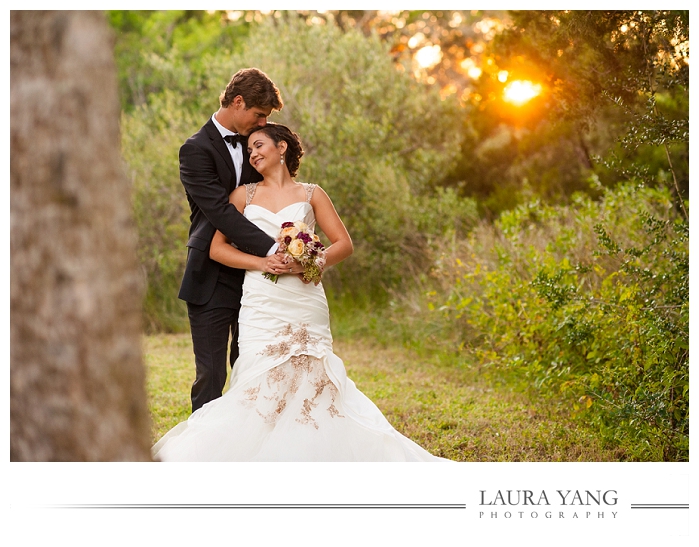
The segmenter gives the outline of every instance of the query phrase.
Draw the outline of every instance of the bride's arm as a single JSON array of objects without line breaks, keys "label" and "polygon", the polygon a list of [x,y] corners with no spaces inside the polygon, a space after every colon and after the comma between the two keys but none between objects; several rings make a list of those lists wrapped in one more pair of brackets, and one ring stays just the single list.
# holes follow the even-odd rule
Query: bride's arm
[{"label": "bride's arm", "polygon": [[[266,257],[259,257],[245,253],[232,246],[229,241],[223,233],[217,230],[212,240],[209,255],[211,259],[230,267],[249,270],[257,270],[265,272],[278,274],[288,272],[289,266],[284,263],[282,257],[276,254]],[[240,186],[230,194],[230,202],[242,213],[245,206],[245,188]]]},{"label": "bride's arm", "polygon": [[351,255],[353,251],[353,245],[349,234],[344,224],[340,218],[332,202],[329,197],[323,189],[317,186],[314,191],[312,196],[311,203],[313,207],[317,224],[330,241],[331,245],[326,250],[326,268],[340,262]]}]

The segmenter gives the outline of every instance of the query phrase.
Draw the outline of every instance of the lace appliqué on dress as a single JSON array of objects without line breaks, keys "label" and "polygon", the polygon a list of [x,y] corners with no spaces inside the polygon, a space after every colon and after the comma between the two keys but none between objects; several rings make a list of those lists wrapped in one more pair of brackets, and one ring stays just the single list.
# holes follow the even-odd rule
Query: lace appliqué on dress
[{"label": "lace appliqu\u00e9 on dress", "polygon": [[260,386],[255,386],[257,387],[252,387],[247,389],[243,391],[244,398],[241,402],[245,407],[249,408],[253,408],[257,399],[260,390]]},{"label": "lace appliqu\u00e9 on dress", "polygon": [[245,407],[256,412],[267,424],[274,425],[286,413],[291,413],[295,421],[304,425],[311,425],[316,429],[321,428],[313,415],[314,410],[319,407],[325,409],[332,418],[344,418],[335,405],[336,398],[339,392],[326,373],[323,362],[319,359],[306,354],[293,356],[286,362],[269,370],[257,384],[244,390],[244,396],[240,403]]},{"label": "lace appliqu\u00e9 on dress", "polygon": [[306,195],[306,203],[310,203],[312,196],[314,191],[317,186],[316,184],[302,183],[305,189]]},{"label": "lace appliqu\u00e9 on dress", "polygon": [[282,357],[294,352],[287,361],[269,370],[258,384],[244,390],[244,398],[240,401],[246,408],[255,409],[267,424],[275,424],[286,411],[297,415],[296,422],[319,429],[318,423],[313,417],[312,413],[317,407],[325,408],[331,417],[344,417],[335,406],[335,401],[339,392],[328,376],[321,360],[305,353],[309,346],[315,346],[321,340],[310,335],[305,324],[300,324],[296,330],[289,323],[277,336],[286,337],[280,343],[268,345],[260,354],[271,357]]},{"label": "lace appliqu\u00e9 on dress", "polygon": [[[304,399],[302,410],[301,409],[302,418],[297,418],[296,421],[303,424],[312,424],[315,429],[319,429],[318,423],[313,418],[311,414],[312,410],[316,408],[319,404],[317,401],[323,394],[327,387],[330,399],[330,405],[326,408],[331,417],[342,417],[334,404],[338,391],[336,387],[328,377],[323,367],[322,373],[312,382],[315,389],[315,395],[310,399]],[[321,367],[323,363],[319,363]]]},{"label": "lace appliqu\u00e9 on dress", "polygon": [[258,183],[250,183],[245,185],[246,191],[246,202],[245,206],[247,207],[251,202],[254,196],[257,186]]},{"label": "lace appliqu\u00e9 on dress", "polygon": [[322,340],[311,336],[307,329],[308,324],[302,322],[295,331],[291,324],[287,324],[285,328],[276,335],[276,337],[286,337],[286,339],[276,344],[268,344],[263,351],[257,354],[272,357],[282,357],[291,353],[293,347],[297,345],[297,349],[293,352],[297,355],[308,350],[309,345],[314,347]]}]

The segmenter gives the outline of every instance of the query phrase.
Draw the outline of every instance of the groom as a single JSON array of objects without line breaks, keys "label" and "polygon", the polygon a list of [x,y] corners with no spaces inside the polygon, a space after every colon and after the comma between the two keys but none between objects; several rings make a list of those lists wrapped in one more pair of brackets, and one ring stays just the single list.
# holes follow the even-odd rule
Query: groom
[{"label": "groom", "polygon": [[271,112],[281,110],[283,104],[278,88],[264,73],[254,67],[237,71],[219,98],[220,107],[199,131],[185,141],[179,152],[180,176],[191,210],[187,261],[178,297],[187,302],[196,366],[196,377],[191,390],[192,412],[221,395],[227,377],[226,356],[230,338],[230,361],[231,367],[238,356],[237,327],[244,271],[223,266],[209,258],[209,247],[215,231],[219,230],[242,251],[259,256],[267,256],[276,250],[275,241],[249,221],[229,201],[229,193],[239,185],[259,181],[262,177],[250,166],[246,137],[255,126],[264,126]]}]

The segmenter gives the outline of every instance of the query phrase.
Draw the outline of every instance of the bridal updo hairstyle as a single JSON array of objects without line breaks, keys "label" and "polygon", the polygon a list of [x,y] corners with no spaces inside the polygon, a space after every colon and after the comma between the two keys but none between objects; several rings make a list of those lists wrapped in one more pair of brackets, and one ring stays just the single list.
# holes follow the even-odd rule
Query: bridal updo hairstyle
[{"label": "bridal updo hairstyle", "polygon": [[304,153],[299,135],[292,131],[285,125],[269,122],[264,126],[255,128],[248,136],[248,143],[255,132],[262,131],[278,145],[282,141],[287,142],[287,148],[284,154],[284,160],[291,177],[295,177],[298,172],[300,164],[300,160]]}]

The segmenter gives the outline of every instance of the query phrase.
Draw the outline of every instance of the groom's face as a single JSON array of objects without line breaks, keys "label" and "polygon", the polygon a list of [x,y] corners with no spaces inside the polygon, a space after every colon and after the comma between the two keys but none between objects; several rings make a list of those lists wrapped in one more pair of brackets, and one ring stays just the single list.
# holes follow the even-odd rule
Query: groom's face
[{"label": "groom's face", "polygon": [[234,122],[238,133],[247,136],[254,128],[266,125],[268,116],[271,114],[272,108],[253,107],[249,108],[245,108],[245,104],[242,100],[235,112],[235,118]]}]

